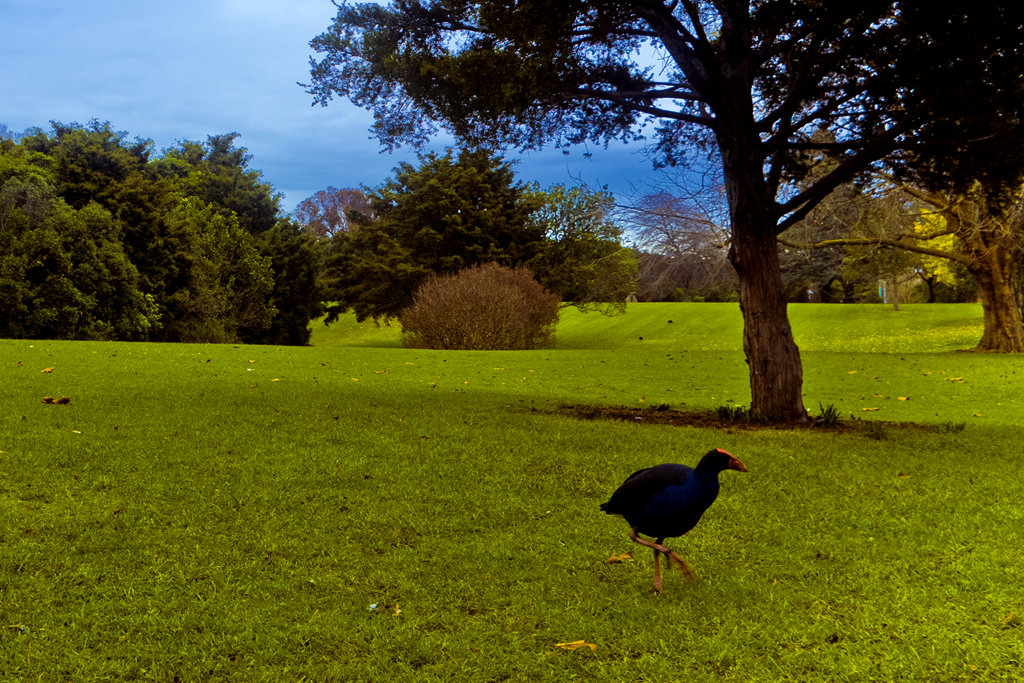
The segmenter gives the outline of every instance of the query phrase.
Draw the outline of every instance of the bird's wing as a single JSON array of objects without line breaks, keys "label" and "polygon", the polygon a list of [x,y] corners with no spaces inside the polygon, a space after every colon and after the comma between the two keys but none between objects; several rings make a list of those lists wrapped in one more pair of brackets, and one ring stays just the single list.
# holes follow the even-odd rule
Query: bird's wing
[{"label": "bird's wing", "polygon": [[605,511],[611,514],[622,514],[628,518],[632,512],[641,512],[651,498],[660,494],[668,487],[683,484],[693,471],[685,465],[665,464],[636,471],[615,491],[610,500],[601,507]]}]

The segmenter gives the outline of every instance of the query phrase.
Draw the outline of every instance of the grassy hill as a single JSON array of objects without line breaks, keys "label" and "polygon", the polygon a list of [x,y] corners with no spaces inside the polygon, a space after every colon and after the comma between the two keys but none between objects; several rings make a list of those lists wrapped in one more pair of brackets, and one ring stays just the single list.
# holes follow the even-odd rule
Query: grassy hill
[{"label": "grassy hill", "polygon": [[[4,680],[681,680],[790,681],[878,680],[1009,681],[1024,676],[1020,548],[1024,544],[1021,380],[1024,358],[957,353],[980,338],[980,309],[972,306],[792,306],[791,317],[804,360],[807,406],[834,404],[846,419],[919,421],[932,431],[880,428],[841,434],[817,430],[700,429],[568,418],[555,411],[563,403],[712,409],[748,401],[738,308],[723,304],[643,304],[616,318],[565,312],[554,348],[525,352],[443,352],[400,349],[398,330],[344,321],[314,334],[314,346],[305,348],[24,341],[0,341],[0,577],[0,674]],[[670,544],[698,571],[696,583],[668,573],[661,597],[651,595],[652,557],[629,540],[625,523],[596,509],[631,471],[660,462],[693,463],[712,446],[728,449],[748,465],[749,474],[723,473],[721,496],[694,531]]]}]

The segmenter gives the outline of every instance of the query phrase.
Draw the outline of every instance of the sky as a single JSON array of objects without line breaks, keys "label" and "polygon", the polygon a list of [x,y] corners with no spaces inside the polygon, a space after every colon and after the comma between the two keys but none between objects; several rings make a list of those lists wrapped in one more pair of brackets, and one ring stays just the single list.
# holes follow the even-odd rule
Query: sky
[{"label": "sky", "polygon": [[[237,143],[252,154],[250,165],[283,196],[282,209],[290,212],[298,202],[329,186],[341,188],[381,185],[400,161],[417,162],[414,150],[404,149],[382,155],[380,143],[370,135],[371,115],[345,100],[334,99],[328,107],[312,106],[312,99],[298,83],[309,81],[310,40],[327,29],[337,11],[330,0],[176,0],[167,3],[138,0],[0,0],[0,25],[4,30],[0,49],[0,123],[16,134],[37,126],[49,131],[49,121],[87,124],[90,120],[109,121],[113,128],[153,142],[158,151],[184,140],[205,141],[208,135],[239,132]],[[508,153],[505,158],[519,160],[514,168],[520,181],[606,187],[620,198],[647,193],[657,184],[657,175],[639,146],[614,143],[608,147],[577,147],[567,156],[554,148],[522,154]],[[433,148],[443,150],[446,142],[440,139]]]}]

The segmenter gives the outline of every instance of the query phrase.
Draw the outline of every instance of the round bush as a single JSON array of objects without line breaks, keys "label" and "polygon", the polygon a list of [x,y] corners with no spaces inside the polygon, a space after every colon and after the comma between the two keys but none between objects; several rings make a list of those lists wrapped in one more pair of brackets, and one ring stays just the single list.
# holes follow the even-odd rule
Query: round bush
[{"label": "round bush", "polygon": [[416,291],[413,304],[402,312],[400,318],[405,346],[417,348],[448,349],[530,349],[549,341],[558,318],[559,302],[558,297],[544,289],[526,268],[511,269],[492,263],[467,268],[451,276],[432,277]]}]

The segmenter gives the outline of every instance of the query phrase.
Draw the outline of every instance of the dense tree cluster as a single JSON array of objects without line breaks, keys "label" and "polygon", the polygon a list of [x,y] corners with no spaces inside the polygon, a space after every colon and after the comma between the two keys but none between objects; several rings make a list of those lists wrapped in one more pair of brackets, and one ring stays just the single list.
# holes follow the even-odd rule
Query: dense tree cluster
[{"label": "dense tree cluster", "polygon": [[[405,162],[395,169],[394,177],[367,192],[365,202],[348,202],[343,230],[336,230],[327,242],[325,280],[329,322],[346,311],[353,311],[359,320],[398,318],[412,303],[417,290],[432,277],[452,275],[467,268],[492,263],[511,268],[524,267],[530,270],[544,287],[564,301],[581,307],[622,304],[634,288],[635,263],[630,252],[621,243],[622,230],[611,220],[611,197],[603,192],[557,186],[544,191],[516,181],[512,167],[500,157],[485,150],[449,151],[444,154],[421,154],[419,167]],[[307,231],[320,235],[327,211],[311,209],[355,196],[335,190],[326,197],[315,196],[302,204],[311,208]]]},{"label": "dense tree cluster", "polygon": [[234,145],[236,134],[212,136],[204,143],[184,142],[158,156],[149,141],[134,139],[95,120],[86,126],[54,123],[51,130],[33,129],[16,141],[10,137],[0,142],[0,337],[278,343],[301,344],[308,340],[308,322],[320,313],[317,246],[294,223],[282,216],[272,188],[249,166],[249,155]]}]

